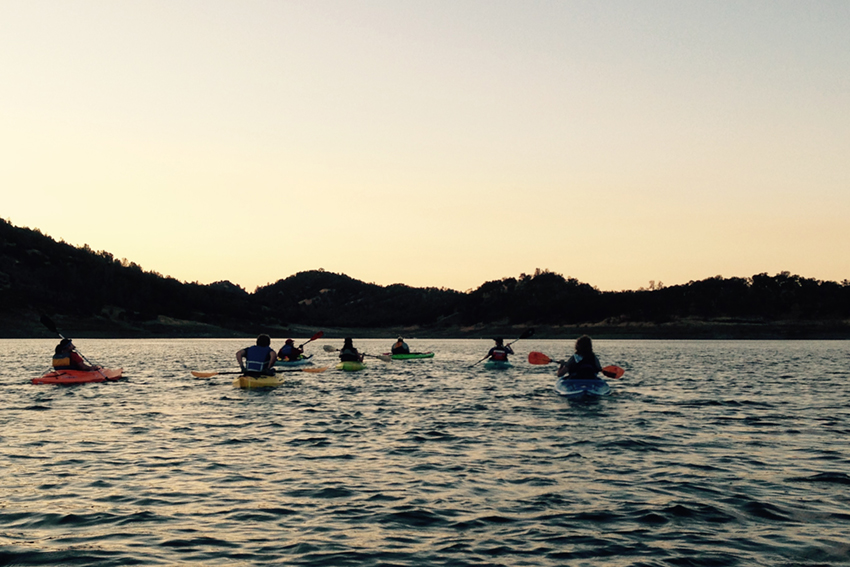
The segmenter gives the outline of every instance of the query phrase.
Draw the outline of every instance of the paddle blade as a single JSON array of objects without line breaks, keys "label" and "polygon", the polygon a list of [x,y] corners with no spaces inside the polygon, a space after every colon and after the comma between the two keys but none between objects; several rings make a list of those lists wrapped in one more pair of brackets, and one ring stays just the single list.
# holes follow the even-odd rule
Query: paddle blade
[{"label": "paddle blade", "polygon": [[387,355],[375,355],[375,357],[382,361],[386,362],[390,362],[392,361],[392,357]]},{"label": "paddle blade", "polygon": [[303,347],[304,346],[308,343],[315,340],[322,338],[324,336],[324,332],[320,331],[315,334],[308,340],[301,344],[299,348]]},{"label": "paddle blade", "polygon": [[607,377],[615,379],[620,379],[624,375],[625,371],[623,368],[614,365],[610,365],[602,368],[603,372]]},{"label": "paddle blade", "polygon": [[50,318],[43,314],[40,318],[40,322],[49,330],[55,334],[59,334],[58,330],[54,323]]},{"label": "paddle blade", "polygon": [[528,363],[535,365],[545,365],[550,363],[553,360],[542,352],[533,351],[528,354]]},{"label": "paddle blade", "polygon": [[332,347],[334,346],[328,345],[324,345],[322,349],[326,352],[335,352],[339,350],[339,349]]},{"label": "paddle blade", "polygon": [[194,377],[201,378],[206,378],[213,377],[219,374],[218,372],[209,372],[191,371],[191,373]]},{"label": "paddle blade", "polygon": [[313,367],[305,368],[301,369],[302,372],[315,373],[321,373],[326,371],[330,367],[324,366],[326,367]]}]

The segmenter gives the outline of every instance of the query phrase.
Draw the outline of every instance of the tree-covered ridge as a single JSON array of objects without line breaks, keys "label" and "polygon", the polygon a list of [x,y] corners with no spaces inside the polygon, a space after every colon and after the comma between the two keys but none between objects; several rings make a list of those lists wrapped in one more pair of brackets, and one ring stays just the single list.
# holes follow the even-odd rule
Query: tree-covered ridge
[{"label": "tree-covered ridge", "polygon": [[115,258],[108,252],[95,252],[87,246],[78,248],[63,242],[57,242],[39,231],[15,227],[3,220],[0,229],[0,315],[10,316],[37,313],[54,313],[78,318],[99,317],[129,324],[155,320],[161,315],[217,325],[238,321],[254,307],[250,296],[238,287],[224,283],[205,285],[180,282],[176,279],[145,271],[135,263]]},{"label": "tree-covered ridge", "polygon": [[268,310],[286,316],[289,320],[323,326],[360,327],[375,327],[421,325],[433,325],[441,319],[458,311],[465,295],[452,290],[432,288],[416,288],[400,284],[385,286],[364,283],[344,275],[319,270],[298,273],[268,286],[258,288],[254,294],[255,299]]},{"label": "tree-covered ridge", "polygon": [[680,321],[737,321],[748,322],[797,321],[846,322],[850,317],[850,282],[819,281],[784,272],[776,275],[758,274],[748,278],[712,278],[671,286],[655,285],[636,291],[602,292],[588,284],[546,270],[488,282],[467,293],[441,288],[416,288],[400,284],[381,286],[322,270],[300,272],[250,293],[227,281],[207,285],[180,282],[104,252],[58,242],[36,230],[15,227],[6,221],[0,221],[0,332],[4,336],[38,336],[38,315],[43,313],[88,323],[87,329],[108,329],[111,334],[137,335],[176,334],[215,336],[250,334],[263,330],[283,330],[294,324],[317,328],[414,328],[452,335],[461,329],[529,325],[561,326],[606,325],[608,329],[639,323],[659,325]]}]

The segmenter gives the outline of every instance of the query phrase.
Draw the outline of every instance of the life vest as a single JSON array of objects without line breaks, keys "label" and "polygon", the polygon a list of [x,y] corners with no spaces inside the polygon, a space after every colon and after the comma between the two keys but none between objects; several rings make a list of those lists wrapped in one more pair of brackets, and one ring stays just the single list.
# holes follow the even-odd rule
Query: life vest
[{"label": "life vest", "polygon": [[410,352],[408,345],[403,342],[398,342],[393,345],[392,350],[392,354],[409,354]]},{"label": "life vest", "polygon": [[508,361],[508,353],[505,347],[501,346],[491,348],[490,355],[491,360],[496,361]]},{"label": "life vest", "polygon": [[360,361],[360,357],[357,350],[353,348],[343,348],[340,352],[340,360],[344,362],[347,361]]},{"label": "life vest", "polygon": [[278,354],[278,358],[292,361],[296,360],[300,358],[300,354],[296,348],[292,344],[288,344],[283,346],[280,350]]},{"label": "life vest", "polygon": [[267,346],[255,346],[257,345],[246,348],[246,356],[245,369],[249,372],[265,372],[268,368],[269,353],[273,353],[276,359],[276,354],[274,350]]},{"label": "life vest", "polygon": [[54,370],[71,370],[75,368],[71,360],[70,354],[55,354],[52,359],[52,365]]},{"label": "life vest", "polygon": [[583,356],[576,354],[569,360],[567,368],[568,372],[568,378],[573,379],[596,379],[599,368],[599,362],[595,355]]},{"label": "life vest", "polygon": [[71,351],[54,355],[52,361],[54,370],[81,370],[87,368],[84,360],[76,351]]}]

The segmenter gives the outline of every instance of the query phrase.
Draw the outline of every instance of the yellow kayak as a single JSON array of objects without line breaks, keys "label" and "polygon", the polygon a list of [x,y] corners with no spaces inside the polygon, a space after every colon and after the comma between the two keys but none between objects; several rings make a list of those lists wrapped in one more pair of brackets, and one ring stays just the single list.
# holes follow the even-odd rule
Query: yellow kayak
[{"label": "yellow kayak", "polygon": [[248,389],[253,388],[276,387],[282,385],[285,379],[281,376],[264,376],[260,377],[240,376],[233,381],[233,386],[239,388]]},{"label": "yellow kayak", "polygon": [[367,365],[363,362],[353,361],[344,361],[337,364],[336,369],[346,371],[358,371],[363,369]]}]

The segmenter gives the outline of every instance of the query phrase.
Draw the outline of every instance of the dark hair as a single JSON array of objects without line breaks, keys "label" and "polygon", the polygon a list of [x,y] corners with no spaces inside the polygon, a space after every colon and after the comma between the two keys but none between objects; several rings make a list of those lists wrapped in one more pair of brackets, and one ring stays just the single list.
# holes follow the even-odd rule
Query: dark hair
[{"label": "dark hair", "polygon": [[269,346],[271,341],[269,336],[266,334],[262,334],[257,337],[256,344],[258,346],[263,346],[267,347]]},{"label": "dark hair", "polygon": [[72,347],[72,343],[71,339],[63,338],[60,342],[55,348],[55,353],[58,354],[66,350],[70,347]]},{"label": "dark hair", "polygon": [[586,335],[581,335],[576,341],[575,345],[575,349],[576,353],[582,356],[586,356],[593,355],[592,341],[590,337]]},{"label": "dark hair", "polygon": [[353,342],[351,337],[347,337],[345,338],[344,339],[344,346],[350,346],[354,343]]},{"label": "dark hair", "polygon": [[496,343],[498,345],[502,345],[503,343],[503,339],[502,337],[498,337],[493,339]]}]

